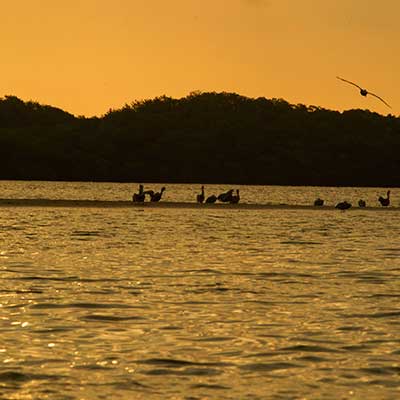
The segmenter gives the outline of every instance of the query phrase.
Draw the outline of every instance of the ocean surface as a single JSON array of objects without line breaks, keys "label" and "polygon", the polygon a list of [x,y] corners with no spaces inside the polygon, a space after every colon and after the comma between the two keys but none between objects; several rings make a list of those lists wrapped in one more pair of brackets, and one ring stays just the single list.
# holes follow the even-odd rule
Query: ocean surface
[{"label": "ocean surface", "polygon": [[[257,210],[189,208],[151,208],[0,207],[0,399],[81,399],[336,399],[400,399],[400,211],[353,209],[347,211],[316,209],[293,210],[281,208]],[[138,184],[99,183],[23,182],[0,181],[0,198],[15,198],[129,200]],[[319,196],[329,205],[345,200],[356,204],[360,197],[378,208],[377,196],[387,194],[384,188],[357,188],[240,186],[241,201],[245,203],[310,204]],[[165,201],[194,201],[200,185],[166,185]],[[224,192],[230,185],[206,185],[206,194]],[[400,189],[392,189],[392,205],[400,206]],[[146,188],[158,189],[163,185],[145,184]]]}]

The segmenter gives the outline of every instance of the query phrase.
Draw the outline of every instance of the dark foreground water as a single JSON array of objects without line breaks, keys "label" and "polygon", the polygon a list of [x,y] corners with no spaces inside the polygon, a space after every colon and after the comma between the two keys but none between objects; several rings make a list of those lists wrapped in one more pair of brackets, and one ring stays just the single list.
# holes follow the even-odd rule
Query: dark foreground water
[{"label": "dark foreground water", "polygon": [[[400,212],[355,209],[348,212],[333,210],[218,210],[208,209],[90,208],[2,207],[0,211],[0,399],[387,399],[400,399]],[[135,187],[115,184],[83,184],[4,182],[0,184],[3,197],[90,198],[125,199]],[[241,187],[243,201],[308,203],[319,195],[331,203],[345,199],[354,201],[361,196],[371,204],[384,189]],[[171,200],[188,201],[198,188],[186,184],[166,188]],[[393,203],[398,206],[397,191],[392,189]]]}]

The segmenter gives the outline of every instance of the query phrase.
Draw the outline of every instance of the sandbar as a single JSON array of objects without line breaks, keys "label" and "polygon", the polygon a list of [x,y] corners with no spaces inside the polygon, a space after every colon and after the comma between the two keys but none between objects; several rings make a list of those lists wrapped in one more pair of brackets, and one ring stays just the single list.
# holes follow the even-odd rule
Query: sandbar
[{"label": "sandbar", "polygon": [[[74,199],[56,199],[33,198],[29,199],[0,199],[0,207],[69,207],[73,208],[75,207],[90,208],[94,207],[101,208],[159,208],[194,209],[243,210],[267,210],[276,209],[299,210],[335,210],[340,213],[340,210],[336,210],[334,206],[320,206],[306,205],[284,204],[259,204],[249,203],[227,204],[223,203],[205,204],[200,204],[193,202],[178,202],[168,201],[152,202],[136,203],[126,200],[96,200]],[[388,210],[393,211],[399,211],[400,207],[366,207],[365,208],[353,207],[345,211],[362,210],[384,211]]]}]

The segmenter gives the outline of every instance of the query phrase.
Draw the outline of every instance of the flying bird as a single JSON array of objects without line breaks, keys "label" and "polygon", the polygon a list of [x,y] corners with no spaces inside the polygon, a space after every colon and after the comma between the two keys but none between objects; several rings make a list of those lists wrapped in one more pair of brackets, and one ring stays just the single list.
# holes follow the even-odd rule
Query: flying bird
[{"label": "flying bird", "polygon": [[356,87],[360,90],[360,94],[365,97],[368,95],[366,94],[368,94],[377,98],[390,108],[392,107],[387,103],[387,102],[377,95],[373,93],[368,91],[357,84],[342,78],[337,76],[336,78],[340,80],[350,84]]}]

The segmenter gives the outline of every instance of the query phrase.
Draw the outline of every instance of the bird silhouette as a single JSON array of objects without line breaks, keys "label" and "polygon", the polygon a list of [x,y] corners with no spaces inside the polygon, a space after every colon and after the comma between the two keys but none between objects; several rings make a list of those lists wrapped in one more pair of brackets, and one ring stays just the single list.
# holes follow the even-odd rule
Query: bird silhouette
[{"label": "bird silhouette", "polygon": [[352,207],[352,205],[346,201],[342,201],[344,202],[340,202],[334,207],[341,210],[345,210],[348,209]]},{"label": "bird silhouette", "polygon": [[151,203],[152,202],[159,202],[161,199],[163,192],[167,189],[164,187],[162,187],[160,192],[155,192],[152,190],[148,190],[143,193],[145,194],[149,194]]},{"label": "bird silhouette", "polygon": [[225,202],[230,202],[232,198],[234,189],[231,189],[224,193],[222,193],[217,197],[218,201]]},{"label": "bird silhouette", "polygon": [[143,185],[139,185],[139,188],[138,193],[134,193],[132,197],[132,201],[135,202],[144,202],[145,200],[145,194]]},{"label": "bird silhouette", "polygon": [[368,95],[368,94],[377,98],[390,108],[392,107],[387,103],[387,102],[377,95],[361,87],[357,84],[348,80],[342,78],[337,76],[336,78],[342,81],[352,85],[356,87],[360,90],[360,94],[365,97]]},{"label": "bird silhouette", "polygon": [[388,190],[387,193],[387,197],[385,198],[381,196],[379,196],[378,200],[381,204],[382,206],[386,207],[390,205],[390,190]]},{"label": "bird silhouette", "polygon": [[196,198],[198,203],[203,203],[205,199],[205,197],[204,186],[201,186],[201,193],[199,194],[197,194]]},{"label": "bird silhouette", "polygon": [[213,195],[209,196],[206,200],[205,203],[210,204],[215,203],[217,199],[217,196]]},{"label": "bird silhouette", "polygon": [[365,207],[366,207],[366,203],[365,200],[361,199],[358,201],[358,206],[362,208]]},{"label": "bird silhouette", "polygon": [[324,200],[320,198],[317,198],[314,202],[314,206],[323,206],[324,204]]},{"label": "bird silhouette", "polygon": [[235,204],[239,203],[240,199],[239,189],[236,189],[236,195],[232,195],[230,202],[231,204]]}]

